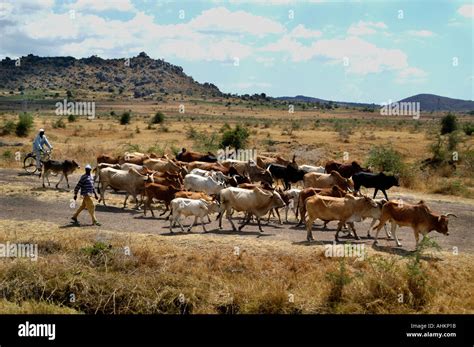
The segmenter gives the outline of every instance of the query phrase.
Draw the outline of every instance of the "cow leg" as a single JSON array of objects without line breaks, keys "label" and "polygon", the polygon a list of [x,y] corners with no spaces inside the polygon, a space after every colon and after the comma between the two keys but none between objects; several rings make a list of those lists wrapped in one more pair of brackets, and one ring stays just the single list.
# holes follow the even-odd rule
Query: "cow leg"
[{"label": "cow leg", "polygon": [[[396,236],[396,232],[397,224],[393,222],[391,224],[391,231],[395,239],[396,243],[398,247],[401,247],[402,245],[398,239],[397,234]],[[417,236],[418,236],[416,231],[415,233],[415,237],[416,241],[418,239]],[[379,228],[378,230],[380,230]]]},{"label": "cow leg", "polygon": [[210,222],[211,224],[211,220],[209,214],[207,216],[209,224]]},{"label": "cow leg", "polygon": [[199,216],[195,216],[195,217],[192,223],[189,227],[187,231],[187,232],[191,232],[192,228],[197,221],[198,217]]},{"label": "cow leg", "polygon": [[387,229],[386,222],[384,225],[384,230],[388,239],[392,239],[392,235],[391,232]]},{"label": "cow leg", "polygon": [[377,194],[379,189],[377,188],[375,188],[373,199],[375,199],[375,198]]},{"label": "cow leg", "polygon": [[99,202],[102,201],[104,206],[106,206],[105,199],[105,190],[107,187],[106,185],[101,182],[100,183],[101,188],[100,191],[100,198]]},{"label": "cow leg", "polygon": [[370,233],[373,227],[377,221],[375,218],[373,218],[368,230],[367,237],[367,238],[371,238],[371,237]]},{"label": "cow leg", "polygon": [[[244,227],[246,225],[250,222],[250,219],[251,215],[252,214],[248,213],[248,217],[244,219],[243,223],[240,225],[238,230],[241,231]],[[260,221],[258,217],[257,220],[260,228]]]},{"label": "cow leg", "polygon": [[127,192],[126,191],[126,196],[124,200],[123,208],[126,208],[126,204],[129,197],[129,193]]},{"label": "cow leg", "polygon": [[274,209],[278,217],[279,223],[281,225],[283,224],[281,220],[281,217],[279,212],[277,208]]},{"label": "cow leg", "polygon": [[165,210],[158,216],[163,216],[165,213],[169,211],[169,206],[165,201]]},{"label": "cow leg", "polygon": [[348,225],[352,230],[354,234],[356,240],[360,240],[360,237],[357,235],[354,224],[353,222],[349,222],[347,223]]},{"label": "cow leg", "polygon": [[[236,229],[234,222],[232,220],[232,216],[231,209],[227,209],[229,210],[226,210],[226,217],[230,223],[232,227],[233,231],[237,231],[237,227]],[[222,220],[222,216],[221,214],[221,218]],[[220,227],[221,229],[221,225],[220,223]],[[220,222],[221,224],[221,219]]]},{"label": "cow leg", "polygon": [[314,220],[309,215],[308,218],[306,222],[307,234],[307,241],[313,241],[312,228]]},{"label": "cow leg", "polygon": [[[416,249],[418,249],[419,239],[419,233],[418,229],[414,229],[414,232],[416,244]],[[423,240],[425,236],[423,234]]]},{"label": "cow leg", "polygon": [[335,237],[336,242],[339,242],[339,233],[342,228],[342,225],[345,223],[341,221],[338,223],[338,227],[336,232]]},{"label": "cow leg", "polygon": [[174,216],[171,217],[173,218],[169,218],[170,226],[169,225],[170,231],[170,233],[173,233],[172,227],[173,227],[175,221],[174,220]]},{"label": "cow leg", "polygon": [[177,216],[179,217],[176,219],[180,227],[182,232],[184,232],[184,228],[181,222],[181,218],[178,218],[181,216]]},{"label": "cow leg", "polygon": [[264,232],[261,226],[260,219],[260,217],[256,217],[259,229],[259,231],[263,233]]},{"label": "cow leg", "polygon": [[60,179],[56,185],[57,186],[55,186],[57,190],[60,183],[61,183],[64,177],[64,173],[62,173]]},{"label": "cow leg", "polygon": [[[207,231],[205,227],[204,221],[204,217],[201,217],[201,223],[203,230],[204,233],[207,233]],[[210,216],[208,215],[207,215],[208,217]]]},{"label": "cow leg", "polygon": [[383,188],[382,191],[387,201],[389,200],[385,190]]},{"label": "cow leg", "polygon": [[288,204],[286,207],[285,205],[285,223],[288,223],[288,213],[290,208]]}]

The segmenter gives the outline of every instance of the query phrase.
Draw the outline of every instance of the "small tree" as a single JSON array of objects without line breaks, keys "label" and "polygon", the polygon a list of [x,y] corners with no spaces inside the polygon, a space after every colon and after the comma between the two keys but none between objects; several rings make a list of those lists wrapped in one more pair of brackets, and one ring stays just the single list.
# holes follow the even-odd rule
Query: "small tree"
[{"label": "small tree", "polygon": [[68,98],[72,98],[73,96],[72,92],[69,90],[68,89],[66,93],[67,97]]},{"label": "small tree", "polygon": [[160,124],[164,122],[165,117],[163,113],[159,111],[158,112],[157,111],[151,120],[151,123],[154,124]]},{"label": "small tree", "polygon": [[458,125],[457,124],[457,119],[455,115],[450,113],[449,113],[444,117],[442,118],[441,123],[442,127],[441,128],[441,135],[442,135],[453,132],[453,131],[457,130]]},{"label": "small tree", "polygon": [[127,112],[123,112],[120,119],[120,124],[122,125],[129,124],[130,122],[131,116],[130,112],[126,111]]},{"label": "small tree", "polygon": [[236,149],[240,149],[245,147],[247,143],[249,135],[249,131],[245,128],[237,124],[234,129],[228,130],[223,133],[222,138],[221,145],[226,148],[227,146],[232,147]]},{"label": "small tree", "polygon": [[33,116],[25,112],[19,115],[19,120],[16,126],[15,132],[17,136],[24,137],[28,136],[29,132],[33,126]]},{"label": "small tree", "polygon": [[68,117],[68,122],[75,122],[76,120],[76,115],[72,114],[71,113]]}]

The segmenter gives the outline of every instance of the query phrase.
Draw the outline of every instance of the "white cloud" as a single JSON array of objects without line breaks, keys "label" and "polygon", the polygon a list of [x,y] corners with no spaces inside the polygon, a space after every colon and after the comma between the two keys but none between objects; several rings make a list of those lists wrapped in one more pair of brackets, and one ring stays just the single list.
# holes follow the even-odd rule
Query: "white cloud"
[{"label": "white cloud", "polygon": [[457,11],[460,15],[469,18],[473,18],[474,16],[474,5],[470,4],[466,4],[466,5],[461,6]]},{"label": "white cloud", "polygon": [[76,10],[83,10],[93,12],[100,12],[113,10],[118,11],[125,12],[130,11],[134,11],[135,9],[133,5],[130,0],[99,0],[101,1],[93,0],[78,0],[74,3],[70,4],[69,8]]},{"label": "white cloud", "polygon": [[243,11],[238,11],[232,12],[224,7],[218,7],[203,11],[200,15],[189,22],[189,26],[194,29],[200,31],[230,32],[233,33],[246,33],[260,36],[268,34],[275,34],[282,33],[286,30],[281,24],[265,17],[259,16]]},{"label": "white cloud", "polygon": [[301,24],[300,24],[294,28],[289,34],[290,37],[299,38],[316,38],[321,36],[322,32],[318,30],[313,30],[305,28],[305,26]]},{"label": "white cloud", "polygon": [[350,26],[347,32],[350,35],[357,36],[374,34],[376,33],[378,29],[385,29],[388,27],[382,22],[370,22],[360,21],[356,24],[354,24]]},{"label": "white cloud", "polygon": [[432,32],[428,30],[409,30],[408,32],[407,30],[407,34],[411,36],[422,37],[432,37],[436,35]]},{"label": "white cloud", "polygon": [[252,81],[248,82],[243,82],[232,84],[232,86],[242,90],[248,89],[259,88],[268,88],[272,86],[272,84],[265,82],[259,82]]},{"label": "white cloud", "polygon": [[398,72],[397,76],[395,80],[396,82],[400,84],[413,83],[421,83],[425,81],[428,74],[423,70],[415,67],[406,67]]}]

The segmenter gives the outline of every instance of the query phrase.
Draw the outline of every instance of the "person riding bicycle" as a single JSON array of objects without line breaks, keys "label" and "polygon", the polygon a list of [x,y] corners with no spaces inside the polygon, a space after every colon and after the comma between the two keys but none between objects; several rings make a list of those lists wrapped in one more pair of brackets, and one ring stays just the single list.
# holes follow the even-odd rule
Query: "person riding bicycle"
[{"label": "person riding bicycle", "polygon": [[33,142],[33,152],[36,158],[36,166],[39,171],[41,168],[40,157],[41,159],[41,151],[43,151],[44,144],[45,145],[51,150],[53,149],[52,145],[49,142],[46,136],[45,137],[45,133],[44,129],[40,129],[38,133]]}]

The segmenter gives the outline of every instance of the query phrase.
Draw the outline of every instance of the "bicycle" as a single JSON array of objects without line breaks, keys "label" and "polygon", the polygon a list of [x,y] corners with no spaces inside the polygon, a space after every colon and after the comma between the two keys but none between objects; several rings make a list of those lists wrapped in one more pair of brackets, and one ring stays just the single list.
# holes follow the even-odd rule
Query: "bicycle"
[{"label": "bicycle", "polygon": [[[23,162],[23,167],[25,171],[29,174],[35,174],[38,170],[36,166],[36,154],[35,152],[31,152],[26,155],[26,156]],[[41,172],[42,164],[45,161],[49,160],[50,158],[51,151],[48,151],[40,150],[40,167],[39,171]]]}]

